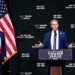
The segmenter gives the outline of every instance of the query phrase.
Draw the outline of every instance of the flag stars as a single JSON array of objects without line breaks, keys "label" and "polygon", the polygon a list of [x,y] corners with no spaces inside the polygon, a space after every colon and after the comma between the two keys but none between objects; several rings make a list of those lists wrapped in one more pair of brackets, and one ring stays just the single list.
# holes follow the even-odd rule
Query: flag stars
[{"label": "flag stars", "polygon": [[4,10],[3,13],[5,12]]},{"label": "flag stars", "polygon": [[4,9],[6,9],[5,7]]},{"label": "flag stars", "polygon": [[7,13],[7,9],[6,5],[5,0],[0,0],[0,18],[6,14]]},{"label": "flag stars", "polygon": [[3,2],[3,6],[6,7],[6,6]]},{"label": "flag stars", "polygon": [[0,8],[3,9],[3,7]]},{"label": "flag stars", "polygon": [[1,10],[0,12],[2,12]]},{"label": "flag stars", "polygon": [[4,3],[4,1],[1,2]]},{"label": "flag stars", "polygon": [[2,15],[1,13],[0,15]]},{"label": "flag stars", "polygon": [[4,5],[2,4],[1,4],[2,6]]}]

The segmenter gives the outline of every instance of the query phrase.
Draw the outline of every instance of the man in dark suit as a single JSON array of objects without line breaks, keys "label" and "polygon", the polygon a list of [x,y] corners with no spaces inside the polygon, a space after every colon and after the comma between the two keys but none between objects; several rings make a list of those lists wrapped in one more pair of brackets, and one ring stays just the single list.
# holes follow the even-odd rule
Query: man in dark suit
[{"label": "man in dark suit", "polygon": [[2,75],[2,61],[3,63],[5,59],[6,61],[6,51],[5,42],[5,38],[4,33],[0,31],[0,75]]},{"label": "man in dark suit", "polygon": [[58,29],[59,28],[59,24],[57,20],[51,20],[50,24],[51,24],[52,31],[49,32],[45,34],[44,41],[43,43],[39,41],[39,48],[52,49],[53,49],[52,46],[53,48],[52,44],[53,46],[53,39],[52,39],[54,35],[55,35],[57,39],[56,40],[56,46],[57,44],[56,49],[61,49],[72,48],[73,47],[73,43],[69,44],[68,44],[66,36],[66,33],[65,32]]},{"label": "man in dark suit", "polygon": [[[44,49],[54,49],[57,50],[57,49],[68,49],[68,48],[73,48],[73,43],[69,44],[66,37],[66,33],[64,31],[59,30],[59,24],[57,20],[51,20],[50,24],[51,24],[52,31],[51,31],[45,34],[44,41],[43,43],[41,41],[39,41],[39,45],[38,46],[39,46],[39,48],[44,48]],[[56,61],[55,62],[52,62],[52,63],[55,63],[56,65],[59,65],[60,63],[63,64],[63,63],[60,62],[60,63],[57,63]],[[50,65],[50,66],[53,65],[51,64],[51,61],[48,62],[49,65],[48,66]],[[56,62],[56,63],[55,62]],[[57,64],[56,63],[57,63]]]}]

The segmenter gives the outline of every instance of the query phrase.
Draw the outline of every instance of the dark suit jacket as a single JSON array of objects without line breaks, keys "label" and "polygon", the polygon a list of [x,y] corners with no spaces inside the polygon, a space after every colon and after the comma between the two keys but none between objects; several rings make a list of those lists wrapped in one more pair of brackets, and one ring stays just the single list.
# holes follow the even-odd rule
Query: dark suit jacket
[{"label": "dark suit jacket", "polygon": [[4,62],[4,57],[6,57],[6,51],[5,38],[4,33],[0,31],[1,43],[1,51],[0,58],[0,62]]},{"label": "dark suit jacket", "polygon": [[[67,41],[65,32],[61,31],[59,31],[59,49],[64,49],[68,48],[68,42]],[[51,36],[51,32],[49,32],[45,34],[43,45],[44,45],[43,48],[46,49],[51,49],[51,41],[50,40]]]}]

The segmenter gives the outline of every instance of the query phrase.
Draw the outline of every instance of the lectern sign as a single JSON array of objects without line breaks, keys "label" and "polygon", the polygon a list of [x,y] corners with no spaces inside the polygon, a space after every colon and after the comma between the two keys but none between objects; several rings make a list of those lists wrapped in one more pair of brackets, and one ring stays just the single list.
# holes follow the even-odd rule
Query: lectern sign
[{"label": "lectern sign", "polygon": [[72,60],[72,50],[70,49],[62,49],[56,50],[44,49],[39,49],[39,59],[42,60]]},{"label": "lectern sign", "polygon": [[63,51],[59,51],[55,50],[56,51],[52,50],[54,51],[48,51],[49,59],[58,60],[58,59],[62,59]]}]

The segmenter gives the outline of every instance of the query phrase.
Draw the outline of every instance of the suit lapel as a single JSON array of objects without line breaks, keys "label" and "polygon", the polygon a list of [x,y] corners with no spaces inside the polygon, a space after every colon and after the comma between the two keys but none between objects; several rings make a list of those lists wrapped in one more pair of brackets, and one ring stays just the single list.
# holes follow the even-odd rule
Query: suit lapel
[{"label": "suit lapel", "polygon": [[60,29],[59,32],[59,50],[60,48],[60,40],[61,38],[60,33]]},{"label": "suit lapel", "polygon": [[59,31],[59,47],[60,49],[62,42],[61,44],[62,40],[61,42],[62,37],[62,33],[63,32]]},{"label": "suit lapel", "polygon": [[50,42],[49,46],[51,50],[51,34],[52,30],[49,35],[49,44]]}]

